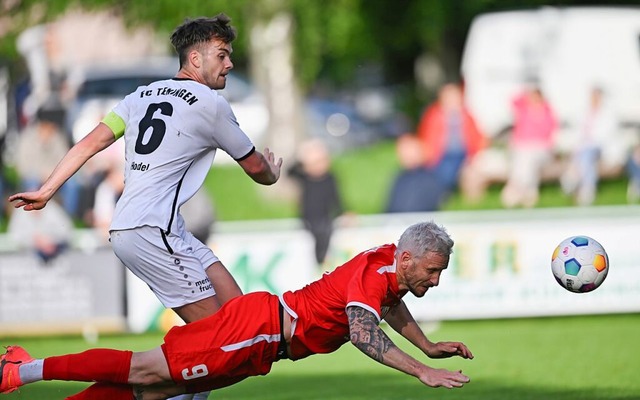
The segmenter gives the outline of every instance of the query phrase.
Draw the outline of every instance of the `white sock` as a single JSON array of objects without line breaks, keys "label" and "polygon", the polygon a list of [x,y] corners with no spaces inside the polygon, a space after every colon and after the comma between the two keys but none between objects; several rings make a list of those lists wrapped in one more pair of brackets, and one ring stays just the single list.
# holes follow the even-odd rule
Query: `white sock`
[{"label": "white sock", "polygon": [[207,400],[211,392],[209,390],[208,392],[204,392],[198,393],[194,395],[193,400]]},{"label": "white sock", "polygon": [[19,366],[19,373],[20,379],[23,384],[26,384],[43,380],[43,367],[44,359],[36,359],[33,361]]}]

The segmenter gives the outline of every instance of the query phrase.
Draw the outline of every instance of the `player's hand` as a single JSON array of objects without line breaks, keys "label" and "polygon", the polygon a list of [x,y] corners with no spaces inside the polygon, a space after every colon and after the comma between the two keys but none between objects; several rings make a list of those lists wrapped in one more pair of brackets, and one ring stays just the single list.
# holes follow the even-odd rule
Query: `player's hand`
[{"label": "player's hand", "polygon": [[434,344],[427,350],[426,354],[431,358],[446,358],[455,356],[459,356],[463,358],[469,359],[473,359],[473,355],[466,345],[460,342],[439,342]]},{"label": "player's hand", "polygon": [[15,208],[24,208],[25,211],[39,210],[45,207],[49,200],[49,197],[45,196],[40,191],[30,192],[19,193],[12,195],[8,198],[9,203],[10,202],[18,201],[14,205]]},{"label": "player's hand", "polygon": [[272,173],[276,176],[276,180],[278,180],[281,172],[281,168],[283,161],[282,157],[277,159],[279,160],[276,161],[274,153],[270,151],[270,150],[267,146],[264,150],[263,154],[268,163],[271,168]]},{"label": "player's hand", "polygon": [[469,382],[470,378],[463,374],[461,370],[455,371],[451,371],[444,369],[437,369],[426,367],[425,371],[418,376],[421,382],[428,386],[433,387],[458,388]]}]

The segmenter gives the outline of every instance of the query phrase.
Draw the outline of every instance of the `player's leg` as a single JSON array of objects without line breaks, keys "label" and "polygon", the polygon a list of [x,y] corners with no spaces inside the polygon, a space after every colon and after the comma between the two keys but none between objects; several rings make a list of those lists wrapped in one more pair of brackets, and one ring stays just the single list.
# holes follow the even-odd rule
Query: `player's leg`
[{"label": "player's leg", "polygon": [[[242,293],[231,276],[210,249],[186,231],[168,235],[156,228],[143,227],[133,230],[112,232],[111,241],[115,253],[130,270],[150,287],[165,307],[173,309],[185,322],[190,323],[207,317],[218,311],[222,302]],[[220,288],[223,301],[215,293]],[[210,276],[205,271],[205,266],[209,266]],[[216,285],[212,285],[212,278]]]},{"label": "player's leg", "polygon": [[187,247],[192,249],[192,254],[199,259],[202,266],[203,266],[207,276],[213,287],[215,295],[220,305],[224,304],[232,298],[242,295],[242,291],[236,281],[227,269],[207,245],[198,240],[194,235],[187,231],[181,233],[181,237]]},{"label": "player's leg", "polygon": [[216,261],[206,269],[206,273],[213,285],[216,293],[216,296],[220,304],[224,304],[231,299],[243,294],[238,284],[234,278],[224,265],[220,261]]},{"label": "player's leg", "polygon": [[[209,266],[206,270],[207,275],[214,288],[216,293],[215,297],[205,299],[199,302],[187,305],[174,310],[184,321],[188,323],[208,316],[212,309],[218,310],[221,304],[225,303],[232,298],[242,295],[242,291],[233,277],[226,268],[220,261],[216,261]],[[191,393],[179,395],[170,398],[169,400],[205,400],[209,397],[210,391],[195,394]],[[213,300],[219,303],[215,305],[206,304],[206,300]]]},{"label": "player's leg", "polygon": [[134,352],[109,349],[91,349],[80,353],[49,357],[42,359],[33,359],[25,350],[18,346],[8,346],[5,354],[0,357],[0,393],[8,393],[26,384],[44,380],[57,380],[91,382],[100,382],[124,385],[173,385],[167,362],[160,347],[146,352]]},{"label": "player's leg", "polygon": [[[173,308],[176,313],[187,323],[204,318],[216,312],[220,306],[235,297],[242,295],[242,291],[233,277],[224,265],[218,259],[208,247],[199,241],[190,232],[184,232],[181,237],[183,243],[174,244],[180,251],[175,254],[186,253],[185,248],[189,249],[189,255],[199,260],[201,266],[205,266],[206,278],[211,286],[211,291],[215,294],[211,297],[178,307]],[[200,284],[196,290],[203,290],[207,285]]]},{"label": "player's leg", "polygon": [[[72,400],[93,400],[105,398],[111,400],[130,400],[135,391],[136,399],[147,400],[165,399],[186,392],[201,392],[200,398],[205,398],[209,394],[203,391],[216,387],[224,387],[240,381],[249,376],[263,375],[269,372],[274,360],[264,355],[276,355],[279,342],[273,341],[257,340],[249,346],[236,347],[239,342],[248,336],[260,337],[264,335],[280,336],[282,328],[279,323],[278,310],[279,301],[277,297],[263,292],[250,294],[235,301],[211,318],[171,329],[167,334],[163,346],[147,352],[131,353],[128,381],[134,388],[130,393],[113,385],[96,385],[77,395]],[[84,364],[99,362],[96,360],[84,359]],[[234,348],[229,351],[220,350],[230,345]],[[264,363],[256,363],[256,359],[263,359]],[[245,316],[252,314],[251,319]]]},{"label": "player's leg", "polygon": [[233,298],[242,295],[242,292],[234,278],[220,261],[216,261],[209,266],[206,270],[206,274],[214,289],[215,295],[195,302],[178,307],[172,309],[187,323],[202,319],[217,312],[221,305]]},{"label": "player's leg", "polygon": [[128,383],[135,385],[139,385],[146,386],[162,384],[173,384],[167,361],[161,347],[157,347],[151,350],[143,352],[136,352],[132,355],[128,378]]},{"label": "player's leg", "polygon": [[213,314],[219,310],[220,304],[215,296],[214,296],[181,306],[172,308],[181,319],[188,323],[190,323],[204,318]]}]

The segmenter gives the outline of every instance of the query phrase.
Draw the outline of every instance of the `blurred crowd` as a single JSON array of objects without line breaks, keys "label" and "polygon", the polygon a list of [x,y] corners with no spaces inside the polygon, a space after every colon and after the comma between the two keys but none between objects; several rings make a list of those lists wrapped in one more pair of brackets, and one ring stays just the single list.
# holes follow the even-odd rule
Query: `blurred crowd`
[{"label": "blurred crowd", "polygon": [[[607,102],[607,93],[597,86],[589,88],[589,97],[584,100],[584,111],[577,126],[564,127],[540,87],[534,82],[528,82],[511,101],[512,127],[499,135],[490,135],[479,130],[473,114],[465,105],[463,86],[456,83],[449,83],[442,86],[435,101],[426,107],[414,132],[402,135],[397,142],[397,155],[401,168],[392,186],[386,212],[413,212],[438,210],[453,191],[459,191],[466,202],[473,204],[481,200],[490,185],[502,185],[501,201],[504,208],[530,208],[538,205],[541,183],[556,182],[576,206],[590,206],[596,201],[599,181],[603,177],[616,177],[628,175],[627,199],[630,203],[640,200],[640,149],[631,141],[621,138],[621,124]],[[612,144],[617,148],[623,146],[626,157],[621,161],[607,155]]]},{"label": "blurred crowd", "polygon": [[[501,185],[501,202],[504,208],[530,208],[538,205],[541,183],[556,181],[567,196],[578,206],[587,206],[596,202],[600,178],[628,175],[628,201],[640,201],[640,147],[620,139],[620,123],[609,105],[606,91],[597,86],[588,88],[589,96],[583,100],[584,110],[578,124],[567,129],[537,83],[529,81],[512,100],[510,109],[512,126],[504,132],[483,132],[466,104],[463,85],[453,82],[441,85],[434,101],[425,107],[413,129],[401,134],[395,133],[396,153],[400,168],[389,188],[382,212],[389,213],[437,211],[453,193],[459,193],[470,205],[481,201],[490,186]],[[18,134],[10,152],[16,176],[10,183],[0,174],[0,192],[6,196],[10,191],[37,190],[77,138],[72,135],[66,114],[71,94],[62,60],[70,64],[67,53],[51,36],[68,34],[68,22],[31,28],[19,37],[18,47],[30,72],[29,78],[15,87],[15,103],[18,114]],[[74,224],[97,228],[105,242],[115,203],[123,191],[124,143],[119,141],[84,166],[80,172],[64,184],[54,203],[37,213],[11,213],[11,208],[5,204],[4,216],[12,216],[7,228],[18,244],[33,247],[45,263],[67,247]],[[349,215],[342,201],[338,180],[331,170],[331,143],[316,138],[299,146],[297,157],[289,162],[288,176],[300,186],[299,217],[313,238],[315,259],[319,265],[324,265],[336,218]],[[215,220],[213,205],[203,190],[181,210],[187,222],[194,224],[190,229],[205,243]],[[609,144],[624,142],[626,159],[612,164],[607,155]],[[99,50],[104,57],[112,46],[120,57],[122,48],[106,44]],[[152,47],[151,40],[142,33],[137,36],[147,49]],[[25,234],[34,240],[24,240]],[[0,159],[3,167],[8,161]]]}]

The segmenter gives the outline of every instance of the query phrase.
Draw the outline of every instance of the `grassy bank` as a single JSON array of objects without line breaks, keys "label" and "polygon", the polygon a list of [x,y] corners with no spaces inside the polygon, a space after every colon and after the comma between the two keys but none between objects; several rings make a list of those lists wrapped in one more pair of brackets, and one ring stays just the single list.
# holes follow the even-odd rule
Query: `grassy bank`
[{"label": "grassy bank", "polygon": [[[270,187],[261,187],[253,183],[237,165],[215,165],[205,183],[205,189],[211,195],[217,210],[219,219],[226,221],[261,219],[288,218],[296,217],[296,197],[286,190],[286,186],[279,182]],[[383,211],[393,179],[400,167],[395,154],[395,144],[391,141],[377,143],[370,147],[349,152],[335,157],[333,163],[333,170],[337,176],[346,208],[358,214],[375,214]],[[458,193],[454,193],[443,206],[443,210],[473,210],[498,209],[502,208],[500,201],[500,185],[490,187],[484,199],[476,204],[470,204]],[[626,176],[601,182],[595,205],[611,205],[626,204]],[[557,182],[542,185],[538,207],[557,207],[572,206],[572,200],[563,194]]]}]

